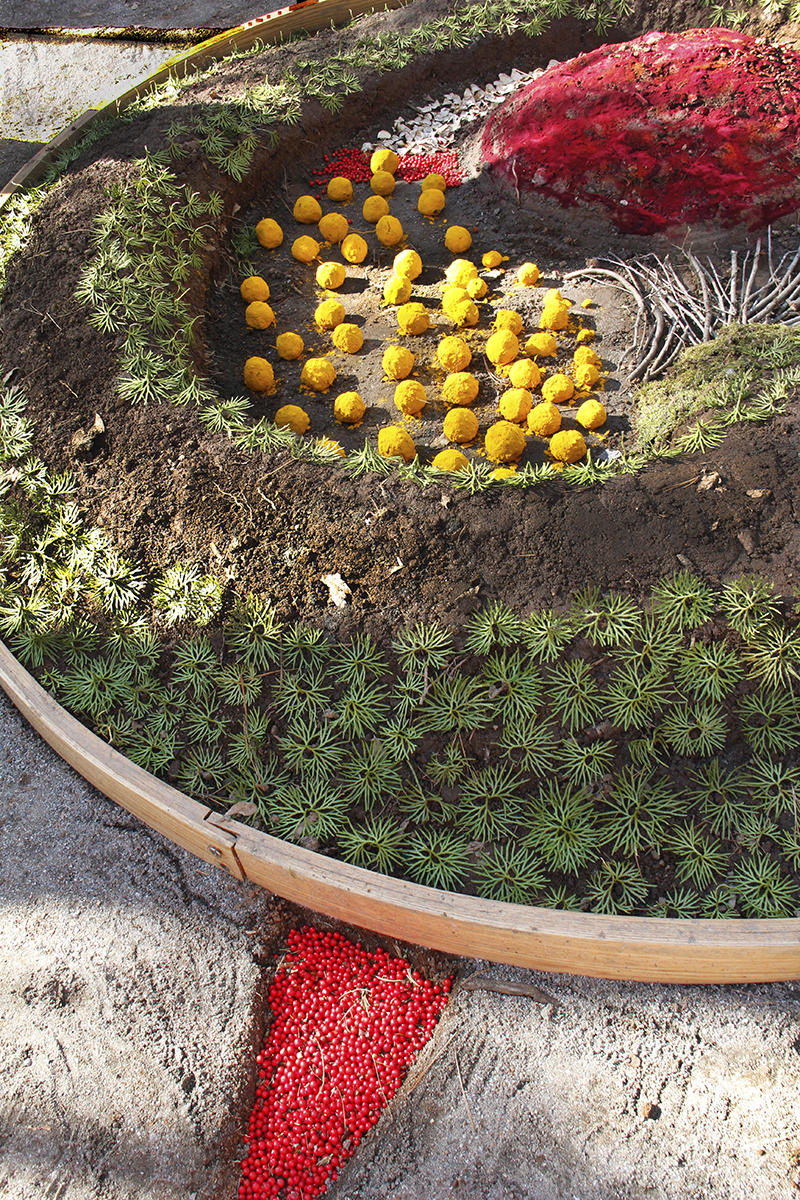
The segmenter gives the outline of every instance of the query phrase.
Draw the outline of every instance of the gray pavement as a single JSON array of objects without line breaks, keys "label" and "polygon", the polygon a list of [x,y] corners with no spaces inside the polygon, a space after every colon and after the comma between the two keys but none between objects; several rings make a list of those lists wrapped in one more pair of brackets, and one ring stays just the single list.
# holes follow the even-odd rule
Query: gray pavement
[{"label": "gray pavement", "polygon": [[167,6],[159,0],[59,0],[58,5],[49,0],[3,0],[0,4],[0,29],[109,28],[191,29],[195,27],[225,29],[284,6],[274,0],[240,0],[230,5],[216,0],[173,0]]}]

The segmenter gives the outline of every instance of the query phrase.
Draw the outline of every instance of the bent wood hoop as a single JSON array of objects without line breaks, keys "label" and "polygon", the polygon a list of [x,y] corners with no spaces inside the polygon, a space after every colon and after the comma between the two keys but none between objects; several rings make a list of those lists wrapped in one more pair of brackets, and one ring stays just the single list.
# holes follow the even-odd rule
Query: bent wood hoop
[{"label": "bent wood hoop", "polygon": [[141,769],[84,727],[52,698],[0,643],[0,685],[22,714],[68,764],[111,799],[174,842],[208,862],[225,867],[235,878],[256,883],[294,902],[357,926],[447,952],[549,971],[627,980],[681,983],[733,983],[789,980],[800,977],[800,920],[686,920],[610,917],[520,906],[449,893],[363,870],[284,842],[210,810]]}]

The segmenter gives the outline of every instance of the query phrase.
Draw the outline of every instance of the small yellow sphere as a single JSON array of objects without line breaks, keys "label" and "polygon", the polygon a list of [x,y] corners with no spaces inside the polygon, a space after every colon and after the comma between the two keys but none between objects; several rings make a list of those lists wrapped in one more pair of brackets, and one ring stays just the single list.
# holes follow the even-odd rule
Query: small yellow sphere
[{"label": "small yellow sphere", "polygon": [[459,372],[465,370],[471,361],[472,355],[470,348],[465,340],[453,335],[442,338],[437,347],[436,356],[440,364],[449,372]]},{"label": "small yellow sphere", "polygon": [[575,413],[575,420],[587,430],[595,430],[604,424],[607,419],[607,413],[602,403],[595,399],[590,399],[583,402],[577,409]]},{"label": "small yellow sphere", "polygon": [[257,239],[262,246],[268,249],[274,249],[282,244],[284,236],[283,231],[279,224],[273,219],[269,218],[264,218],[257,223],[255,230]]},{"label": "small yellow sphere", "polygon": [[569,304],[561,295],[558,289],[550,289],[545,293],[543,307],[539,323],[541,328],[559,331],[566,329],[569,321]]},{"label": "small yellow sphere", "polygon": [[318,222],[322,216],[322,211],[321,206],[314,196],[308,195],[303,195],[296,200],[293,209],[293,217],[298,223],[309,224],[313,224]]},{"label": "small yellow sphere", "polygon": [[512,386],[516,388],[524,388],[531,390],[540,384],[542,377],[541,372],[536,363],[525,357],[510,364],[507,369],[507,375]]},{"label": "small yellow sphere", "polygon": [[382,245],[389,247],[395,246],[401,242],[404,236],[404,232],[402,224],[396,217],[387,214],[379,218],[375,227],[376,236]]},{"label": "small yellow sphere", "polygon": [[269,300],[270,296],[270,288],[266,281],[260,276],[249,276],[243,280],[240,286],[240,292],[241,298],[249,304],[258,301],[265,302]]},{"label": "small yellow sphere", "polygon": [[475,264],[468,260],[459,258],[452,261],[448,266],[445,272],[445,277],[450,284],[464,289],[469,281],[477,278],[478,274],[478,270]]},{"label": "small yellow sphere", "polygon": [[495,250],[486,251],[482,256],[482,266],[488,270],[493,270],[499,267],[503,261],[507,261],[507,256],[503,256],[499,251]]},{"label": "small yellow sphere", "polygon": [[576,387],[581,390],[585,390],[592,387],[598,382],[600,375],[597,367],[591,363],[587,362],[583,363],[574,364],[572,373]]},{"label": "small yellow sphere", "polygon": [[512,477],[516,474],[517,469],[515,465],[495,468],[490,474],[490,478],[496,481],[500,481]]},{"label": "small yellow sphere", "polygon": [[328,359],[321,357],[308,358],[303,366],[301,374],[301,383],[308,387],[313,391],[324,392],[331,386],[337,376],[334,366]]},{"label": "small yellow sphere", "polygon": [[451,225],[447,230],[445,236],[445,246],[452,253],[457,254],[461,254],[470,249],[472,242],[472,236],[469,230],[465,227],[458,225]]},{"label": "small yellow sphere", "polygon": [[385,373],[390,379],[397,381],[404,379],[411,373],[415,362],[415,356],[409,349],[403,346],[389,346],[384,352],[382,360],[382,366]]},{"label": "small yellow sphere", "polygon": [[452,286],[444,290],[442,298],[442,308],[445,314],[454,324],[461,325],[473,326],[478,323],[480,314],[477,307],[471,299],[465,289],[461,287]]},{"label": "small yellow sphere", "polygon": [[488,358],[495,366],[508,364],[516,358],[519,350],[519,344],[516,335],[508,329],[501,329],[490,336],[486,344],[486,354]]},{"label": "small yellow sphere", "polygon": [[479,425],[477,416],[469,408],[461,407],[454,407],[445,415],[443,431],[448,440],[462,444],[470,442],[477,436]]},{"label": "small yellow sphere", "polygon": [[468,406],[474,403],[479,391],[479,382],[473,374],[463,371],[448,374],[442,385],[442,399],[448,406]]},{"label": "small yellow sphere", "polygon": [[540,272],[538,266],[531,262],[525,262],[518,268],[517,275],[517,281],[524,286],[533,286],[538,283],[540,276]]},{"label": "small yellow sphere", "polygon": [[362,213],[364,220],[374,225],[380,218],[389,213],[389,205],[384,197],[373,194],[365,199],[362,209]]},{"label": "small yellow sphere", "polygon": [[334,416],[337,422],[352,425],[361,421],[365,413],[366,407],[360,394],[355,391],[347,391],[337,396],[334,402]]},{"label": "small yellow sphere", "polygon": [[519,460],[526,446],[525,436],[518,426],[502,419],[490,426],[486,433],[485,440],[485,450],[488,458],[495,462],[502,463],[515,462]]},{"label": "small yellow sphere", "polygon": [[379,170],[373,174],[370,180],[370,185],[371,189],[374,193],[385,197],[391,195],[395,188],[396,182],[393,174],[389,171]]},{"label": "small yellow sphere", "polygon": [[341,213],[328,213],[323,216],[318,223],[318,228],[323,239],[330,244],[340,243],[347,235],[349,231],[349,222]]},{"label": "small yellow sphere", "polygon": [[562,419],[560,411],[554,404],[545,401],[534,406],[528,415],[527,424],[529,432],[540,437],[549,437],[560,429]]},{"label": "small yellow sphere", "polygon": [[423,385],[416,380],[406,379],[396,385],[393,401],[402,414],[409,416],[415,416],[422,411],[427,402],[427,394]]},{"label": "small yellow sphere", "polygon": [[275,386],[274,373],[271,364],[262,357],[254,356],[247,359],[244,365],[244,384],[250,390],[258,392],[271,392]]},{"label": "small yellow sphere", "polygon": [[336,203],[346,203],[352,200],[353,196],[353,187],[350,179],[342,176],[335,176],[329,180],[327,187],[327,195],[330,200]]},{"label": "small yellow sphere", "polygon": [[297,260],[304,263],[310,263],[318,255],[320,247],[319,243],[314,239],[307,235],[302,235],[294,240],[291,249],[291,255]]},{"label": "small yellow sphere", "polygon": [[245,312],[245,317],[248,327],[258,330],[263,330],[275,324],[275,315],[273,310],[270,305],[262,301],[255,301],[247,305]]},{"label": "small yellow sphere", "polygon": [[469,296],[473,300],[483,299],[488,293],[488,285],[484,279],[476,278],[468,281],[466,285],[466,290]]},{"label": "small yellow sphere", "polygon": [[387,148],[380,148],[374,151],[370,159],[370,171],[374,174],[381,171],[394,175],[399,165],[400,160],[398,155],[393,151]]},{"label": "small yellow sphere", "polygon": [[418,302],[411,302],[401,305],[397,310],[397,318],[399,331],[403,334],[410,335],[422,335],[430,326],[430,315],[424,305]]},{"label": "small yellow sphere", "polygon": [[423,269],[423,264],[420,255],[414,250],[409,248],[398,253],[393,260],[393,273],[399,277],[412,281],[419,277]]},{"label": "small yellow sphere", "polygon": [[383,297],[385,302],[390,305],[398,305],[405,304],[410,298],[412,290],[410,280],[391,275],[384,286],[383,293]]},{"label": "small yellow sphere", "polygon": [[422,191],[430,189],[435,189],[444,192],[447,186],[445,178],[441,174],[435,173],[430,173],[420,181],[420,187]]},{"label": "small yellow sphere", "polygon": [[589,345],[584,344],[577,347],[574,353],[573,360],[576,365],[581,364],[591,364],[598,368],[602,367],[602,360],[593,348]]},{"label": "small yellow sphere", "polygon": [[521,333],[523,326],[523,322],[519,313],[513,310],[499,309],[495,313],[494,327],[496,330],[507,329],[516,335]]},{"label": "small yellow sphere", "polygon": [[351,233],[341,242],[341,252],[344,259],[352,264],[360,264],[367,257],[368,251],[368,246],[366,242],[359,234]]},{"label": "small yellow sphere", "polygon": [[288,404],[279,408],[274,417],[275,424],[280,427],[289,427],[296,433],[301,435],[307,431],[311,420],[305,410],[296,405]]},{"label": "small yellow sphere", "polygon": [[338,301],[334,299],[328,299],[323,301],[317,306],[314,316],[315,323],[320,330],[331,330],[345,320],[345,307]]},{"label": "small yellow sphere", "polygon": [[567,403],[574,395],[574,383],[568,376],[562,373],[555,373],[543,382],[542,389],[542,398],[553,403]]},{"label": "small yellow sphere", "polygon": [[418,200],[417,207],[419,212],[424,216],[434,216],[441,212],[445,206],[445,197],[444,192],[433,187],[429,187],[422,191]]},{"label": "small yellow sphere", "polygon": [[333,261],[327,261],[320,264],[316,271],[316,281],[319,286],[326,289],[333,290],[338,289],[344,282],[346,278],[346,270],[343,264]]},{"label": "small yellow sphere", "polygon": [[442,450],[436,455],[432,461],[432,466],[440,470],[447,471],[460,471],[469,468],[469,461],[461,452],[452,447],[449,447]]},{"label": "small yellow sphere", "polygon": [[337,349],[345,353],[352,354],[358,353],[363,348],[364,340],[362,331],[356,324],[344,322],[335,327],[331,335],[333,344]]},{"label": "small yellow sphere", "polygon": [[406,463],[411,462],[416,455],[416,448],[412,439],[406,430],[399,426],[385,426],[379,430],[378,439],[378,452],[385,457],[402,457]]},{"label": "small yellow sphere", "polygon": [[504,419],[517,423],[524,422],[532,408],[532,397],[530,391],[524,388],[510,388],[502,394],[499,401],[499,412]]},{"label": "small yellow sphere", "polygon": [[582,329],[577,333],[576,342],[580,345],[587,344],[593,341],[597,336],[595,330],[587,327]]},{"label": "small yellow sphere", "polygon": [[535,357],[549,357],[557,355],[558,343],[551,333],[544,332],[532,334],[525,343],[524,350],[525,354],[532,358]]},{"label": "small yellow sphere", "polygon": [[582,435],[577,430],[561,430],[553,435],[549,444],[549,451],[552,457],[559,461],[566,463],[576,463],[586,455],[587,447]]},{"label": "small yellow sphere", "polygon": [[324,435],[318,440],[318,444],[333,453],[338,457],[346,457],[346,452],[343,446],[337,441]]},{"label": "small yellow sphere", "polygon": [[277,336],[276,341],[276,351],[279,357],[284,360],[290,361],[298,359],[302,355],[304,348],[304,342],[302,337],[294,332],[285,332]]}]

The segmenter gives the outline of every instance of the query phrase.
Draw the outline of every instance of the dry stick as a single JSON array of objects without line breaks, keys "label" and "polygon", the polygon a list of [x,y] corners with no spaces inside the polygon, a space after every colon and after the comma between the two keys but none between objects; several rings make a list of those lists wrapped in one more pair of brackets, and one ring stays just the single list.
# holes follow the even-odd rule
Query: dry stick
[{"label": "dry stick", "polygon": [[477,1136],[477,1131],[466,1096],[460,1067],[457,1052],[454,1048],[454,1057],[460,1085],[463,1099],[473,1133]]},{"label": "dry stick", "polygon": [[507,981],[495,980],[477,975],[473,975],[462,981],[460,985],[460,990],[485,990],[504,995],[529,997],[543,1004],[551,1004],[555,1007],[560,1007],[560,1002],[546,992],[534,985]]},{"label": "dry stick", "polygon": [[686,256],[700,284],[701,290],[702,308],[704,313],[703,334],[703,343],[710,341],[712,326],[712,313],[707,278],[700,264],[692,252],[688,251]]},{"label": "dry stick", "polygon": [[752,289],[754,284],[760,262],[762,250],[762,243],[759,236],[754,252],[753,264],[742,299],[742,321],[746,322],[748,318],[748,311]]},{"label": "dry stick", "polygon": [[664,317],[662,311],[659,307],[655,312],[655,329],[648,353],[636,363],[630,374],[632,381],[641,377],[647,378],[646,370],[649,364],[656,356],[660,348],[664,325]]},{"label": "dry stick", "polygon": [[[656,371],[665,367],[671,363],[685,345],[685,339],[678,334],[674,326],[669,330],[660,354],[648,366],[648,377],[652,377]],[[670,344],[674,336],[678,336],[677,344],[670,350]]]},{"label": "dry stick", "polygon": [[724,323],[726,319],[728,300],[725,290],[717,272],[715,264],[711,258],[707,258],[709,278],[715,295],[719,311],[720,319]]},{"label": "dry stick", "polygon": [[731,250],[730,284],[729,313],[729,322],[733,322],[736,313],[737,295],[738,263],[738,255],[736,250]]}]

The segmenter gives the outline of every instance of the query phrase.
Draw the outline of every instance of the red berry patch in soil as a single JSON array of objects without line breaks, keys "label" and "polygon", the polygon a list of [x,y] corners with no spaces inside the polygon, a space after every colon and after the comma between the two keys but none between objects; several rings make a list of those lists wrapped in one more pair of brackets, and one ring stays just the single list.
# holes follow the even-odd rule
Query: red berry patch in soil
[{"label": "red berry patch in soil", "polygon": [[243,1164],[238,1197],[307,1200],[320,1196],[398,1088],[412,1060],[431,1035],[447,1000],[451,981],[434,984],[412,971],[409,964],[378,949],[373,954],[337,934],[307,927],[289,932],[289,951],[268,992],[274,1018],[263,1049],[257,1057],[260,1080],[247,1134],[248,1151]]},{"label": "red berry patch in soil", "polygon": [[602,47],[555,67],[514,95],[486,122],[481,154],[488,166],[515,188],[552,197],[568,208],[580,201],[604,205],[616,225],[625,232],[650,233],[673,226],[713,220],[729,227],[743,221],[754,229],[800,207],[798,147],[800,143],[800,53],[728,30],[697,29],[682,33],[651,33],[629,42]]},{"label": "red berry patch in soil", "polygon": [[[422,179],[429,174],[441,174],[450,188],[462,183],[463,173],[459,165],[457,154],[453,151],[441,151],[422,154],[401,154],[395,177],[410,182]],[[371,177],[370,156],[359,148],[341,147],[329,155],[325,155],[323,164],[309,179],[310,186],[325,186],[332,177],[341,176],[348,178],[354,183],[368,182]]]}]

